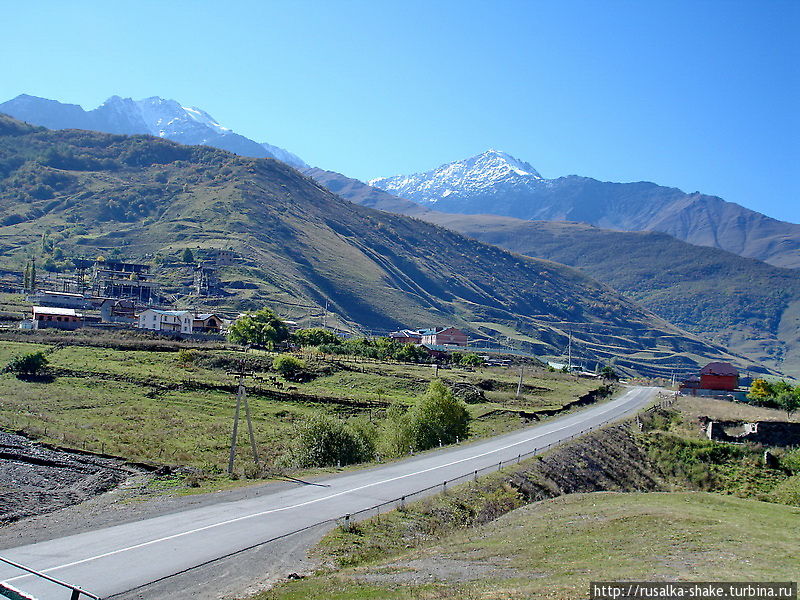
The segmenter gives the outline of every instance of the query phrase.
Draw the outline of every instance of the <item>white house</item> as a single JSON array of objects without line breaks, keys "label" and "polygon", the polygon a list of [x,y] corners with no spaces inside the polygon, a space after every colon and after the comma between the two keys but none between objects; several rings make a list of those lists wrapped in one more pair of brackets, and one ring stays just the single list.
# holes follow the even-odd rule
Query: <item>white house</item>
[{"label": "white house", "polygon": [[181,310],[169,310],[147,309],[138,314],[137,327],[141,329],[146,329],[157,331],[175,332],[184,334],[205,333],[220,333],[223,325],[223,320],[220,316],[209,313],[198,314],[193,311]]},{"label": "white house", "polygon": [[191,334],[193,329],[193,314],[191,311],[179,310],[169,310],[147,309],[138,314],[137,328],[143,329]]}]

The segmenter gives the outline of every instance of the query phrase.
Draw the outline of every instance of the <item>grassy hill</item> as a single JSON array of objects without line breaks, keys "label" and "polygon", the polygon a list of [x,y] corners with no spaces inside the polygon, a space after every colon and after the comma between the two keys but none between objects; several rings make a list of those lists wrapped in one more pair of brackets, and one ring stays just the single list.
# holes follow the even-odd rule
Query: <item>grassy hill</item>
[{"label": "grassy hill", "polygon": [[658,232],[622,232],[606,230],[579,223],[535,222],[487,216],[478,218],[436,214],[424,217],[480,240],[531,256],[549,259],[578,268],[598,280],[606,283],[672,323],[797,377],[800,373],[800,275],[796,270],[776,267],[757,260],[744,258],[719,249],[694,246]]},{"label": "grassy hill", "polygon": [[588,598],[590,581],[790,581],[800,567],[794,548],[798,532],[797,508],[704,493],[651,493],[629,494],[593,493],[572,495],[525,506],[481,527],[439,537],[438,542],[388,558],[338,572],[285,583],[266,593],[254,596],[253,600],[293,600],[303,598],[409,600],[459,600],[467,598],[501,598],[512,600],[535,598],[566,600]]},{"label": "grassy hill", "polygon": [[800,377],[800,273],[795,269],[781,268],[714,248],[689,244],[663,233],[611,231],[582,223],[531,221],[493,215],[460,215],[420,209],[420,205],[335,173],[314,169],[306,172],[347,199],[383,210],[408,214],[463,233],[473,238],[523,254],[573,266],[628,296],[642,306],[674,324],[795,377]]},{"label": "grassy hill", "polygon": [[[106,255],[158,262],[177,258],[184,249],[232,249],[242,260],[221,273],[228,296],[216,306],[236,310],[272,305],[284,316],[302,320],[329,303],[330,323],[345,329],[386,331],[403,326],[453,324],[487,336],[505,335],[538,354],[561,353],[572,330],[575,348],[587,359],[606,361],[616,357],[620,366],[650,372],[669,373],[672,368],[690,369],[711,358],[731,360],[747,367],[747,361],[665,322],[609,288],[566,266],[519,256],[414,218],[376,211],[345,201],[294,169],[274,160],[242,158],[213,148],[185,146],[149,136],[122,136],[80,131],[46,131],[0,115],[0,269],[19,270],[30,256],[66,266],[68,257]],[[185,296],[186,307],[203,301]]]}]

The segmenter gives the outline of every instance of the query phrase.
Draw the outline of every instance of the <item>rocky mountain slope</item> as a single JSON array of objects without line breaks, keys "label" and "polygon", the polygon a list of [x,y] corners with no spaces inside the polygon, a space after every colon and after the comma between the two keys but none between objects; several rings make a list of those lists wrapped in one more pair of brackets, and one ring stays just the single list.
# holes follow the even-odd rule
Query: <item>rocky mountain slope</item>
[{"label": "rocky mountain slope", "polygon": [[542,258],[573,266],[616,289],[666,320],[796,377],[800,377],[800,271],[781,268],[718,249],[692,245],[660,232],[625,232],[608,230],[580,223],[531,221],[493,215],[461,215],[435,211],[333,172],[311,169],[306,172],[333,191],[354,202],[413,216],[463,233],[473,238],[533,257]]},{"label": "rocky mountain slope", "polygon": [[746,367],[752,363],[658,318],[617,293],[569,267],[519,256],[416,219],[373,210],[345,201],[282,162],[240,157],[207,147],[185,146],[149,136],[124,136],[78,131],[46,131],[0,116],[0,246],[0,268],[20,269],[29,256],[41,256],[43,234],[52,257],[116,255],[145,260],[176,260],[184,249],[230,248],[241,262],[221,272],[226,298],[220,301],[220,308],[243,309],[271,305],[285,316],[300,320],[328,303],[331,323],[347,330],[388,330],[404,326],[451,324],[467,328],[475,336],[507,336],[513,343],[543,355],[561,354],[571,331],[575,353],[595,362],[616,358],[618,365],[646,372],[687,371],[710,359],[732,360]]},{"label": "rocky mountain slope", "polygon": [[136,101],[129,98],[113,96],[100,106],[88,112],[78,105],[63,103],[24,94],[0,104],[0,112],[29,123],[53,129],[80,129],[119,134],[148,134],[190,145],[208,145],[245,156],[277,159],[298,168],[308,167],[299,157],[285,150],[266,143],[259,143],[240,135],[221,125],[206,112],[194,107],[183,106],[176,101],[153,97]]},{"label": "rocky mountain slope", "polygon": [[756,258],[781,267],[800,268],[800,225],[780,221],[719,198],[698,193],[686,194],[680,190],[646,182],[613,183],[575,176],[545,179],[530,165],[501,152],[490,150],[478,156],[448,164],[425,173],[376,179],[369,182],[373,186],[443,212],[469,214],[492,214],[532,220],[581,222],[609,229],[628,231],[659,231],[695,245],[715,247],[747,257]]}]

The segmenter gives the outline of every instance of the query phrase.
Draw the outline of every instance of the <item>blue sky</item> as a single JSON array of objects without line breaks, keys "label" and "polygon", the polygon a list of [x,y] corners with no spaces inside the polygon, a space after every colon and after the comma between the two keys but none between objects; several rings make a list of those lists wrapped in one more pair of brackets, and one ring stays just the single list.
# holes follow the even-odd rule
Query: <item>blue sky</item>
[{"label": "blue sky", "polygon": [[5,4],[0,49],[0,102],[24,92],[93,108],[113,94],[138,98],[157,95],[202,108],[225,125],[249,137],[291,149],[309,163],[362,179],[425,170],[493,148],[504,150],[534,165],[545,177],[578,174],[614,181],[649,181],[720,196],[781,219],[800,222],[800,42],[800,2],[794,1],[537,1],[356,0],[193,2],[63,2],[45,1]]}]

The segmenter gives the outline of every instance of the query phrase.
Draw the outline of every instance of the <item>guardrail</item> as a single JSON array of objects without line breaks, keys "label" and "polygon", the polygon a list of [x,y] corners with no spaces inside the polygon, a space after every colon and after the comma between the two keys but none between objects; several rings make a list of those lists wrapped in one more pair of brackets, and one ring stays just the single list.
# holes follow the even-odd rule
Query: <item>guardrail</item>
[{"label": "guardrail", "polygon": [[[0,561],[14,567],[40,578],[61,586],[67,589],[71,590],[70,600],[79,600],[81,596],[85,596],[94,600],[102,600],[101,598],[81,588],[67,583],[25,566],[0,556]],[[29,598],[29,596],[20,594],[17,590],[9,589],[10,592],[15,593],[21,600]],[[0,595],[5,595],[2,589],[0,589]],[[0,581],[0,588],[2,588],[4,584]]]}]

